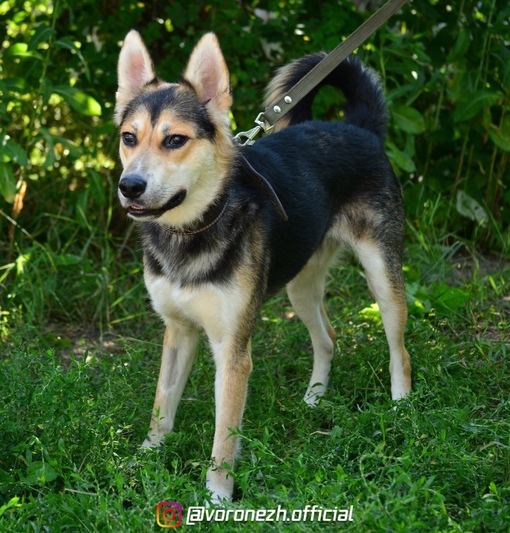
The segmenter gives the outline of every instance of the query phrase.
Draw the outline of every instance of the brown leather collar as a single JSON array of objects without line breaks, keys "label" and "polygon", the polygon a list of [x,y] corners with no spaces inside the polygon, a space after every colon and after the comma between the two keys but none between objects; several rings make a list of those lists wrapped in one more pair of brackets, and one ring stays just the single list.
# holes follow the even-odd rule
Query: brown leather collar
[{"label": "brown leather collar", "polygon": [[229,202],[228,197],[225,197],[223,200],[211,206],[206,212],[203,219],[197,227],[192,226],[188,229],[181,229],[170,227],[169,230],[172,234],[184,236],[190,236],[202,233],[216,224],[225,212]]}]

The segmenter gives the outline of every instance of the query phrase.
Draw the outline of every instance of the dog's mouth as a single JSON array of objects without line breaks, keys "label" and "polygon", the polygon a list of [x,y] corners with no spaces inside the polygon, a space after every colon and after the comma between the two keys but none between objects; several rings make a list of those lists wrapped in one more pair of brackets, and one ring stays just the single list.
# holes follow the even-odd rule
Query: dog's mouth
[{"label": "dog's mouth", "polygon": [[140,217],[144,217],[152,215],[157,211],[155,210],[151,210],[137,204],[133,204],[128,207],[128,214],[133,217],[135,218]]},{"label": "dog's mouth", "polygon": [[128,215],[133,218],[146,219],[153,219],[158,218],[166,212],[182,204],[187,194],[186,190],[180,190],[165,203],[162,207],[154,209],[145,207],[145,206],[135,203],[128,206]]}]

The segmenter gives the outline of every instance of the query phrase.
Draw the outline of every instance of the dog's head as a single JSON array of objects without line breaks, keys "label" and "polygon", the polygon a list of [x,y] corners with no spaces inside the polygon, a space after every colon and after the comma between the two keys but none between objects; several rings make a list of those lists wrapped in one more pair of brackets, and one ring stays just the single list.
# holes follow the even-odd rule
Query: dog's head
[{"label": "dog's head", "polygon": [[118,192],[120,201],[132,218],[142,221],[156,220],[174,227],[181,227],[195,223],[222,192],[234,151],[229,122],[229,110],[232,103],[228,70],[216,37],[210,33],[205,35],[196,46],[180,83],[167,83],[156,77],[150,56],[138,32],[132,30],[126,37],[120,53],[118,68],[118,90],[116,94],[115,121],[120,128],[120,156],[123,166]]}]

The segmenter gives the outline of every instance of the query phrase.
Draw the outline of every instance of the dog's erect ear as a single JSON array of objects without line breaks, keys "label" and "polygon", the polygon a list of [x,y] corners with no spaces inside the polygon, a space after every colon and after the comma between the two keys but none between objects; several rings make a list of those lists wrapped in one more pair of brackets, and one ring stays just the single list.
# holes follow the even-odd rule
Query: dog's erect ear
[{"label": "dog's erect ear", "polygon": [[118,90],[116,94],[115,119],[116,123],[119,124],[124,110],[128,102],[130,101],[140,92],[144,85],[155,79],[155,75],[151,58],[145,46],[139,33],[132,29],[127,35],[125,39],[120,53],[118,65]]},{"label": "dog's erect ear", "polygon": [[229,72],[217,39],[213,33],[208,33],[203,36],[194,49],[191,55],[185,72],[184,77],[193,87],[197,93],[201,103],[212,106],[222,112],[227,112],[232,104],[232,99],[230,89]]}]

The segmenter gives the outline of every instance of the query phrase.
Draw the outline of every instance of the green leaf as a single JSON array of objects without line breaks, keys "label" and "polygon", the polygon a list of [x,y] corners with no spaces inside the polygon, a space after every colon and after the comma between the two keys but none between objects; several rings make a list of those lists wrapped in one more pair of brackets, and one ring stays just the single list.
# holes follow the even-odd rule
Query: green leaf
[{"label": "green leaf", "polygon": [[391,109],[395,122],[400,129],[414,135],[424,132],[426,127],[424,118],[419,111],[412,107],[398,104],[394,104]]},{"label": "green leaf", "polygon": [[28,18],[30,17],[30,13],[24,10],[19,10],[21,11],[16,12],[12,18],[12,21],[16,24],[20,24]]},{"label": "green leaf", "polygon": [[42,55],[32,50],[28,50],[28,45],[25,43],[14,43],[5,51],[4,56],[9,57],[11,56],[25,58],[33,58],[41,60],[44,59]]},{"label": "green leaf", "polygon": [[13,203],[15,198],[16,192],[16,181],[11,165],[8,163],[0,163],[0,195],[9,203]]},{"label": "green leaf", "polygon": [[19,503],[20,498],[17,496],[15,496],[12,498],[5,504],[0,507],[0,518],[5,512],[6,511],[15,507],[21,507],[21,503]]},{"label": "green leaf", "polygon": [[35,31],[33,36],[28,44],[28,50],[36,50],[41,42],[50,42],[51,38],[55,34],[55,30],[54,30],[45,24],[40,24]]},{"label": "green leaf", "polygon": [[71,39],[67,38],[63,38],[55,41],[52,45],[56,48],[68,49],[76,53],[81,56],[81,51],[80,49]]},{"label": "green leaf", "polygon": [[499,95],[495,91],[482,90],[464,96],[460,98],[453,113],[453,120],[456,122],[460,122],[468,120],[480,113],[483,108],[492,105],[499,99]]},{"label": "green leaf", "polygon": [[82,258],[80,256],[73,254],[61,254],[55,257],[54,258],[54,262],[56,266],[70,266],[78,264],[82,262]]},{"label": "green leaf", "polygon": [[25,79],[20,77],[10,77],[12,78],[7,78],[3,80],[5,84],[7,91],[12,92],[25,92],[27,89],[27,83]]},{"label": "green leaf", "polygon": [[76,88],[65,86],[54,86],[53,91],[63,97],[66,102],[74,109],[80,113],[87,116],[100,116],[102,112],[101,105],[92,97],[88,95],[83,91]]},{"label": "green leaf", "polygon": [[453,47],[450,51],[448,55],[448,62],[453,63],[462,58],[466,53],[469,47],[470,43],[470,34],[466,29],[461,29],[458,35],[455,43]]},{"label": "green leaf", "polygon": [[6,135],[3,135],[0,139],[0,144],[2,151],[2,155],[7,156],[9,160],[18,164],[23,167],[28,166],[28,159],[27,155],[25,151],[21,146]]},{"label": "green leaf", "polygon": [[409,311],[419,315],[422,315],[431,311],[432,307],[430,300],[431,299],[429,287],[421,286],[418,281],[413,283],[406,284],[406,298],[409,310]]},{"label": "green leaf", "polygon": [[510,116],[506,116],[504,121],[501,127],[496,127],[495,125],[491,124],[488,131],[491,139],[497,147],[504,151],[510,152]]},{"label": "green leaf", "polygon": [[433,298],[437,307],[443,310],[450,311],[457,311],[471,299],[470,295],[461,289],[444,285],[440,285],[434,292]]},{"label": "green leaf", "polygon": [[416,167],[412,158],[410,154],[404,151],[401,151],[395,144],[390,141],[387,141],[386,146],[389,159],[396,165],[403,170],[410,173],[415,171]]},{"label": "green leaf", "polygon": [[373,303],[368,307],[362,309],[359,313],[362,317],[368,320],[371,320],[377,323],[381,323],[382,321],[379,306],[377,303]]},{"label": "green leaf", "polygon": [[43,79],[42,85],[42,89],[43,105],[47,105],[51,96],[53,92],[53,85],[50,80],[46,79]]},{"label": "green leaf", "polygon": [[58,475],[54,468],[47,462],[37,461],[33,461],[27,468],[27,475],[21,481],[26,484],[31,485],[37,485],[52,481],[56,479]]}]

